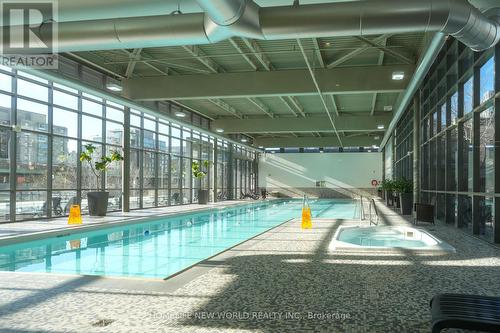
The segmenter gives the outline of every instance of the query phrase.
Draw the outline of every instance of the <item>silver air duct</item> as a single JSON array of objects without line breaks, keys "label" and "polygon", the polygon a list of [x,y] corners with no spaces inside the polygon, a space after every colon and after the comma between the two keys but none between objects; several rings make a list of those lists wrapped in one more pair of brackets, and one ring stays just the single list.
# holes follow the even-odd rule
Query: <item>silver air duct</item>
[{"label": "silver air duct", "polygon": [[[260,7],[250,0],[197,0],[199,4],[207,13],[178,14],[67,22],[59,22],[59,51],[64,52],[109,49],[138,48],[214,43],[232,37],[241,37],[272,40],[323,37],[372,35],[389,33],[426,32],[442,32],[453,36],[476,51],[487,49],[495,45],[500,40],[500,15],[497,9],[483,13],[464,0],[368,0],[345,2],[273,7]],[[40,27],[43,40],[43,33],[48,24]]]}]

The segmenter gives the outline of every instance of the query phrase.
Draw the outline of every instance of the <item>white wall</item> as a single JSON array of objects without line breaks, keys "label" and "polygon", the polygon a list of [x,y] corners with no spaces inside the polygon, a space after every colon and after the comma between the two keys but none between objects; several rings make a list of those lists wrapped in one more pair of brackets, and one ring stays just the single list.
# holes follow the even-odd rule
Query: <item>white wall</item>
[{"label": "white wall", "polygon": [[311,188],[316,187],[316,181],[325,181],[327,188],[336,189],[340,188],[347,189],[368,189],[372,188],[371,181],[373,179],[382,180],[382,153],[295,153],[271,154],[267,153],[262,155],[259,162],[259,187],[264,188]]}]

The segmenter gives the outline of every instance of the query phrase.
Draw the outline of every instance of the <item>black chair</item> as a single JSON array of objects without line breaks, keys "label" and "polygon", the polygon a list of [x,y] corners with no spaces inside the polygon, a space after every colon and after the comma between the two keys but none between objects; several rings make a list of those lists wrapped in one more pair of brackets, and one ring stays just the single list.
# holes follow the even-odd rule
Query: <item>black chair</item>
[{"label": "black chair", "polygon": [[433,197],[431,201],[431,204],[417,203],[414,204],[415,217],[414,222],[416,226],[418,222],[418,221],[431,223],[435,225],[435,218],[434,220],[435,212],[435,197]]},{"label": "black chair", "polygon": [[[61,205],[61,197],[55,197],[51,199],[52,209],[52,216],[62,216],[63,214],[63,209]],[[49,215],[48,214],[48,200],[46,200],[43,204],[39,211],[35,215],[35,217],[40,217]]]},{"label": "black chair", "polygon": [[177,192],[172,195],[171,200],[172,204],[179,204],[180,202],[180,194]]},{"label": "black chair", "polygon": [[431,314],[432,318],[432,332],[437,333],[446,328],[452,328],[490,332],[500,332],[500,297],[472,295],[454,294],[440,294],[433,297],[430,303]]}]

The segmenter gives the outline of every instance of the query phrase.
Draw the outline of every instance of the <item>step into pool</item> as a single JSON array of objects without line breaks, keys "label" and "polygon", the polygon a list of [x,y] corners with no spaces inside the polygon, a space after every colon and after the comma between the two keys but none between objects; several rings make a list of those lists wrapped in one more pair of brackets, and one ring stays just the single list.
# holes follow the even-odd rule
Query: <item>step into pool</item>
[{"label": "step into pool", "polygon": [[[165,278],[272,228],[288,220],[301,217],[302,200],[274,200],[265,202],[258,202],[221,209],[209,209],[199,212],[158,218],[154,220],[140,221],[135,224],[131,224],[60,237],[47,238],[0,247],[0,270],[7,271],[39,272],[73,274],[159,278]],[[359,201],[346,199],[319,199],[310,201],[313,218],[359,219]]]}]

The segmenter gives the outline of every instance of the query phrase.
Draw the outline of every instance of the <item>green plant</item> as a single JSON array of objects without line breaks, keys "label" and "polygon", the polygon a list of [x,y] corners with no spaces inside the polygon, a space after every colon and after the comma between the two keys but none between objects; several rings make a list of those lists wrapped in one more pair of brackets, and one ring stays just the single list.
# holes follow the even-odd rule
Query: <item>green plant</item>
[{"label": "green plant", "polygon": [[100,180],[102,175],[108,168],[111,163],[117,161],[122,161],[123,159],[122,155],[117,151],[112,151],[109,156],[103,156],[95,162],[93,155],[96,151],[96,147],[91,144],[85,144],[83,150],[80,155],[80,162],[87,162],[92,172],[96,178],[96,190],[99,191],[100,185]]},{"label": "green plant", "polygon": [[412,193],[413,191],[413,182],[405,178],[404,178],[394,181],[394,191],[400,193]]},{"label": "green plant", "polygon": [[201,180],[202,179],[208,174],[208,170],[210,163],[207,159],[201,163],[197,161],[193,161],[192,164],[192,172],[194,177]]},{"label": "green plant", "polygon": [[384,179],[381,183],[380,185],[381,189],[387,192],[389,192],[394,190],[394,181],[393,181],[389,179]]}]

